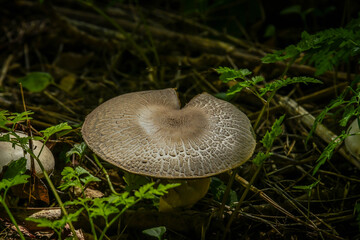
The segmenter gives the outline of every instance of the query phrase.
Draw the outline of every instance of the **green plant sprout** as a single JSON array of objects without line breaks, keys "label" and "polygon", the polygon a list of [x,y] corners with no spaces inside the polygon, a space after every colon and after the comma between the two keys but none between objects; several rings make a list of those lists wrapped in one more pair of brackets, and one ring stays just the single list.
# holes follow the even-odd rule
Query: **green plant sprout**
[{"label": "green plant sprout", "polygon": [[[246,88],[247,88],[264,103],[264,105],[253,127],[256,130],[259,125],[261,119],[266,109],[278,90],[283,87],[287,86],[291,84],[302,83],[306,84],[309,83],[322,83],[321,81],[314,78],[308,77],[296,77],[276,80],[270,83],[265,83],[264,87],[257,89],[257,84],[266,80],[262,76],[248,77],[251,73],[251,71],[244,69],[237,70],[226,67],[220,67],[215,69],[220,75],[220,80],[225,83],[232,81],[236,81],[235,85],[230,88],[226,93],[226,97],[230,97]],[[270,94],[265,100],[263,96],[270,92]]]}]

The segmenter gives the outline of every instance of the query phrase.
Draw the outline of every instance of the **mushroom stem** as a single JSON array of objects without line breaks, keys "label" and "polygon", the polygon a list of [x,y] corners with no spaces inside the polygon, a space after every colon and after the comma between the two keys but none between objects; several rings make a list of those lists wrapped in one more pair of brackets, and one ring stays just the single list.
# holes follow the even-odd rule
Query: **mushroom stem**
[{"label": "mushroom stem", "polygon": [[197,202],[206,195],[210,185],[211,178],[201,178],[203,179],[187,180],[162,180],[164,181],[174,183],[180,183],[182,184],[178,187],[168,190],[168,194],[160,198],[159,211],[162,212],[168,212],[183,208],[189,208],[193,206]]}]

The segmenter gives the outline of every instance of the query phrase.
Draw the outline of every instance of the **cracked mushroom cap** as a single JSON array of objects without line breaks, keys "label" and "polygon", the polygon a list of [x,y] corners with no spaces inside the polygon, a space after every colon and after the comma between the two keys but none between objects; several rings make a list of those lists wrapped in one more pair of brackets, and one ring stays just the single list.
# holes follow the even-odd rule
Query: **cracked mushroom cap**
[{"label": "cracked mushroom cap", "polygon": [[255,141],[250,122],[246,115],[230,103],[216,98],[206,93],[195,96],[185,107],[180,109],[180,103],[176,91],[172,88],[162,90],[153,90],[129,93],[111,99],[100,105],[87,116],[82,128],[83,137],[90,149],[103,159],[129,172],[137,174],[159,178],[178,179],[188,179],[209,177],[237,167],[250,158],[255,148]]}]

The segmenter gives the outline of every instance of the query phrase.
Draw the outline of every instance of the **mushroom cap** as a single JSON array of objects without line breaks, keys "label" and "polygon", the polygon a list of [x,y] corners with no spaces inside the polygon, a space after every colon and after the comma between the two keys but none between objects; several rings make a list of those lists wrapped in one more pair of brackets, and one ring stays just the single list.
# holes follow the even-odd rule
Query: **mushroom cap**
[{"label": "mushroom cap", "polygon": [[216,98],[206,93],[195,96],[186,106],[180,109],[180,103],[176,91],[172,88],[162,90],[153,90],[129,93],[111,99],[100,105],[87,116],[82,128],[83,137],[90,149],[103,159],[129,172],[137,174],[159,178],[176,179],[187,179],[208,177],[234,168],[240,165],[250,158],[253,153],[256,144],[251,124],[247,116],[233,105],[225,101]]},{"label": "mushroom cap", "polygon": [[[345,140],[345,145],[347,149],[356,159],[360,160],[360,135],[351,135],[353,136],[348,136]],[[349,134],[355,134],[355,133],[359,132],[358,120],[356,118],[350,125],[348,129]]]},{"label": "mushroom cap", "polygon": [[[26,153],[25,156],[23,149],[19,146],[12,147],[12,143],[0,141],[0,173],[3,167],[9,164],[11,161],[21,159],[19,158],[24,157],[27,159],[27,163],[26,168],[30,170],[31,164],[30,155]],[[43,165],[47,173],[51,173],[54,169],[55,165],[55,161],[54,157],[52,153],[48,147],[47,148],[45,145],[39,158]],[[43,143],[37,140],[33,140],[33,151],[36,156],[40,153]],[[42,173],[41,169],[36,160],[34,160],[35,166],[35,172],[38,177],[43,177],[43,173]],[[21,137],[26,137],[29,135],[19,132],[15,132]],[[0,133],[0,136],[7,134],[5,133]],[[9,138],[14,138],[11,134]]]}]

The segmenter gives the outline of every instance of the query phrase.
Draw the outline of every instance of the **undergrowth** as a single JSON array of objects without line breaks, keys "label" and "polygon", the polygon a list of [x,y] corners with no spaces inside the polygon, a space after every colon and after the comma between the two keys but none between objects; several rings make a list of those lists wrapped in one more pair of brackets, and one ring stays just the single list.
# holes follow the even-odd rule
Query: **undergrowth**
[{"label": "undergrowth", "polygon": [[[296,44],[290,45],[284,49],[276,51],[271,54],[267,54],[262,60],[263,63],[273,63],[281,61],[285,62],[287,66],[282,78],[268,83],[264,83],[264,78],[260,76],[251,77],[251,72],[246,69],[233,69],[220,67],[215,70],[220,74],[220,79],[225,83],[232,81],[236,81],[225,94],[220,94],[217,96],[227,99],[246,88],[259,98],[265,104],[253,128],[257,128],[265,110],[278,89],[289,84],[298,83],[319,83],[321,82],[313,78],[303,77],[298,77],[290,78],[285,76],[291,65],[296,62],[315,66],[315,75],[318,76],[328,71],[333,71],[335,80],[338,69],[342,66],[348,66],[347,69],[351,69],[357,66],[360,62],[360,16],[353,20],[343,28],[329,29],[314,34],[310,34],[304,31],[301,36],[301,40]],[[355,75],[347,88],[336,98],[330,101],[328,105],[319,113],[307,137],[306,142],[312,137],[317,126],[328,116],[339,116],[339,120],[338,125],[341,133],[327,145],[321,153],[312,170],[312,175],[316,175],[322,165],[331,159],[334,153],[347,137],[351,135],[346,128],[350,119],[359,119],[360,111],[360,75]],[[320,180],[316,180],[312,184],[305,186],[294,186],[298,189],[306,190],[310,194],[312,189],[318,184]],[[266,153],[259,152],[256,159],[262,162],[270,156]],[[360,203],[354,205],[354,211],[357,215],[357,219],[360,227],[359,216]],[[262,97],[269,92],[271,93],[266,100]],[[350,78],[350,71],[347,76]],[[263,87],[258,86],[263,83]]]}]

